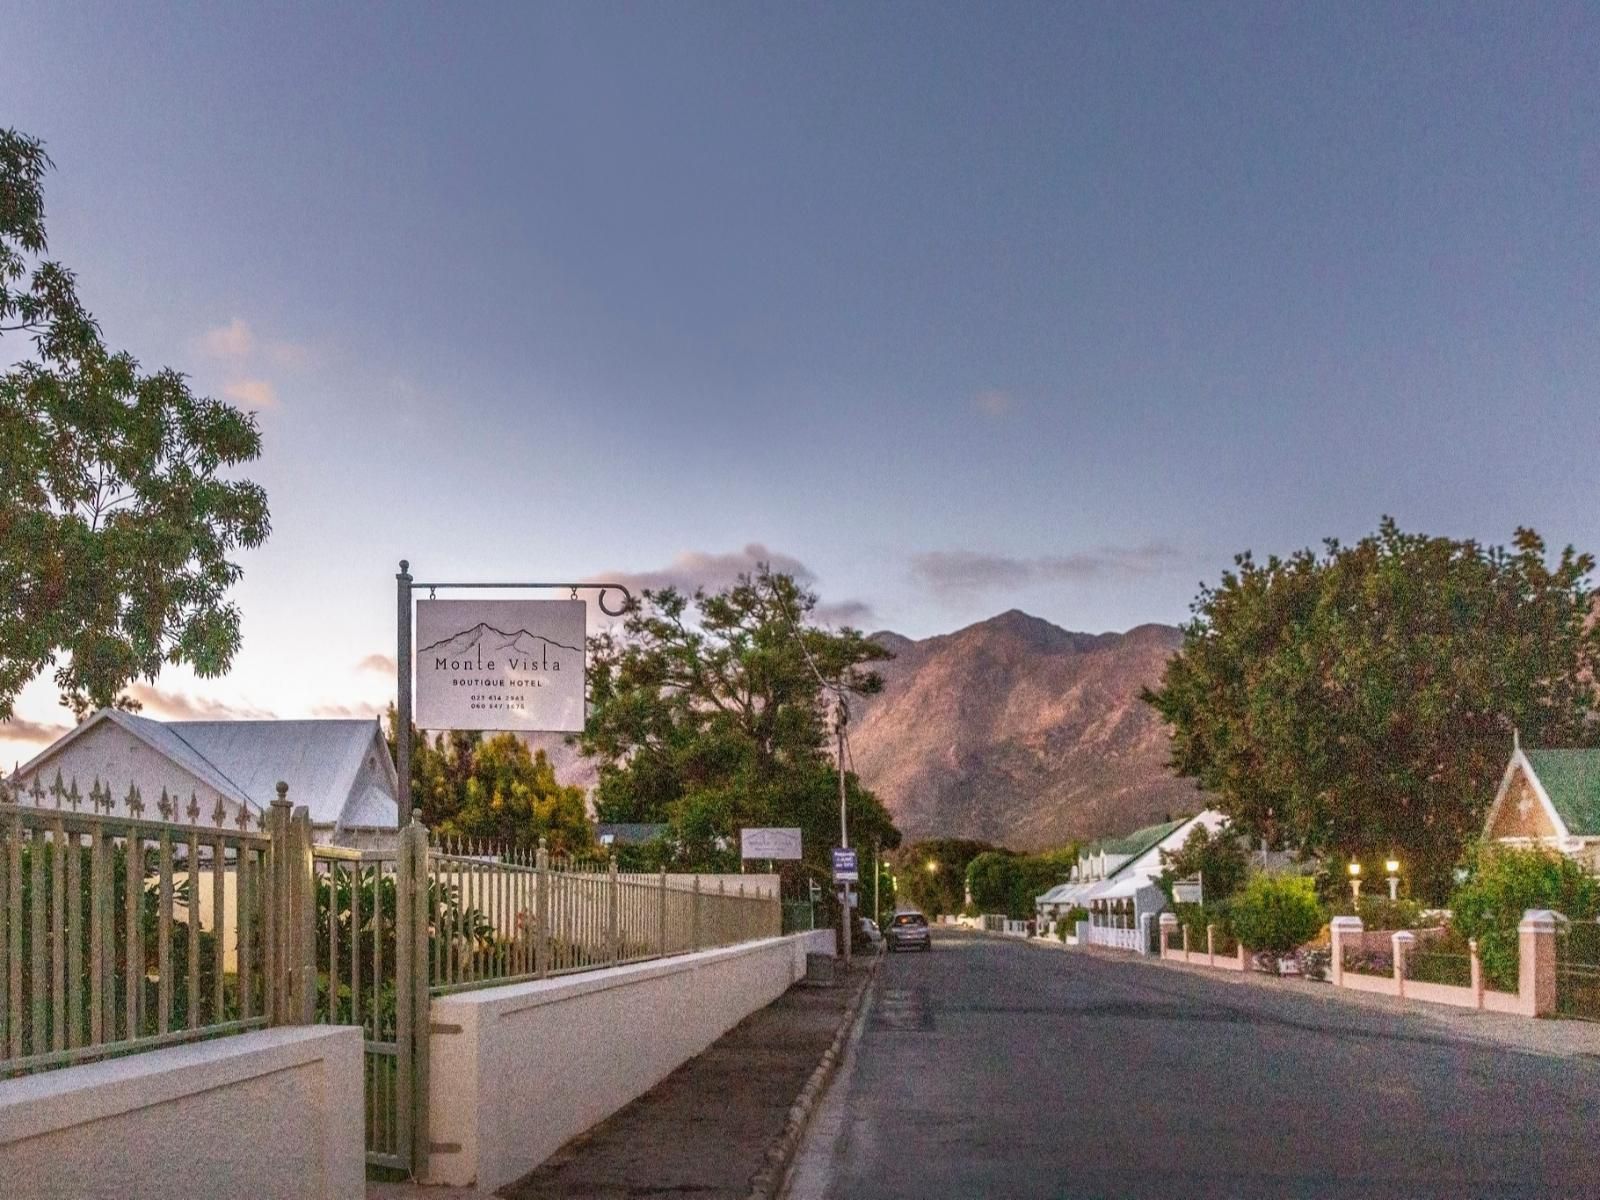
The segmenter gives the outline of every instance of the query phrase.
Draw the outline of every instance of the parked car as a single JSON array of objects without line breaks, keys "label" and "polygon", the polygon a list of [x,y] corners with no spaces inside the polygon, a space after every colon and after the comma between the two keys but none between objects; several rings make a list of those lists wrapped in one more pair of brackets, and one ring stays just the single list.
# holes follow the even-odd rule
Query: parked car
[{"label": "parked car", "polygon": [[890,921],[886,934],[888,950],[892,952],[904,949],[918,949],[926,951],[931,949],[931,933],[927,919],[919,910],[903,910],[896,913]]},{"label": "parked car", "polygon": [[882,945],[884,940],[883,935],[876,922],[869,918],[862,917],[858,920],[857,931],[857,941],[875,948]]}]

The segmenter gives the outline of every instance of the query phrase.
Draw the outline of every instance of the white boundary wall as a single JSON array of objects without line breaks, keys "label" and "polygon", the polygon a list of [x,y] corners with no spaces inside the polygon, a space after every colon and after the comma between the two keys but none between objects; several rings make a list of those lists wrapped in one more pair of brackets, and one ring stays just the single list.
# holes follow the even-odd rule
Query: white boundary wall
[{"label": "white boundary wall", "polygon": [[570,976],[438,997],[433,1000],[430,1048],[430,1183],[472,1186],[487,1194],[523,1176],[567,1142],[638,1097],[753,1012],[772,1002],[804,975],[807,951],[833,954],[835,933],[831,928]]},{"label": "white boundary wall", "polygon": [[354,1027],[296,1027],[249,1032],[0,1082],[0,1192],[9,1200],[102,1198],[168,1200],[220,1196],[247,1196],[254,1200],[307,1197],[359,1200],[365,1193],[361,1031]]}]

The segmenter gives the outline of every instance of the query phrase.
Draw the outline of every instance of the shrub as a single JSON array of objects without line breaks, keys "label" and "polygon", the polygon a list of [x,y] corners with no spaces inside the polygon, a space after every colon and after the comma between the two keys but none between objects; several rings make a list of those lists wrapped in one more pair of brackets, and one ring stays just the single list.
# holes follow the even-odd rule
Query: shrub
[{"label": "shrub", "polygon": [[1324,913],[1317,899],[1313,882],[1303,877],[1258,875],[1251,878],[1242,892],[1232,900],[1231,911],[1232,933],[1251,950],[1264,952],[1276,958],[1294,950],[1317,935],[1324,921]]},{"label": "shrub", "polygon": [[1457,890],[1452,900],[1452,925],[1462,936],[1476,939],[1486,978],[1497,990],[1515,992],[1518,986],[1518,924],[1527,909],[1551,909],[1577,921],[1600,915],[1600,882],[1568,858],[1548,851],[1495,846],[1482,848],[1474,861],[1468,881]]},{"label": "shrub", "polygon": [[1057,932],[1063,943],[1069,935],[1075,935],[1078,922],[1090,919],[1088,910],[1080,906],[1076,906],[1057,918]]}]

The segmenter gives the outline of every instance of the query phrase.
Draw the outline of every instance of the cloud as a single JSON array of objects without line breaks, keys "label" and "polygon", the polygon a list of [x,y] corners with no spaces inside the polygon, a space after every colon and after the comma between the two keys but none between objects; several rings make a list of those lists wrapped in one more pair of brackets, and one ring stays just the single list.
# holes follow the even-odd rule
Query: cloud
[{"label": "cloud", "polygon": [[372,653],[360,659],[356,666],[357,671],[378,673],[393,677],[397,673],[396,660],[394,656],[380,653]]},{"label": "cloud", "polygon": [[277,407],[278,399],[275,387],[272,383],[263,379],[247,378],[230,381],[224,388],[224,395],[251,409],[268,409]]},{"label": "cloud", "polygon": [[[20,717],[14,717],[6,722],[0,722],[0,745],[25,758],[31,758],[54,741],[72,731],[72,726],[46,722],[31,722]],[[11,769],[0,765],[0,776],[4,776]]]},{"label": "cloud", "polygon": [[1092,551],[1056,556],[1021,557],[974,551],[932,551],[912,556],[911,573],[918,583],[941,595],[970,594],[1042,583],[1090,582],[1105,579],[1129,578],[1152,573],[1183,561],[1179,551],[1163,543],[1154,542],[1134,547],[1102,547]]},{"label": "cloud", "polygon": [[834,603],[819,603],[811,615],[817,623],[837,627],[847,625],[856,628],[862,628],[872,620],[874,615],[872,608],[864,602],[856,600],[847,600]]},{"label": "cloud", "polygon": [[732,584],[740,574],[754,573],[759,563],[768,563],[774,572],[792,575],[798,582],[808,585],[815,580],[814,573],[796,558],[773,551],[761,543],[749,543],[740,551],[719,554],[701,551],[687,551],[676,556],[667,567],[641,572],[614,572],[594,577],[596,581],[618,582],[628,586],[636,595],[643,590],[660,590],[670,586],[691,595],[698,587],[713,590]]},{"label": "cloud", "polygon": [[387,710],[385,705],[358,702],[350,705],[329,703],[313,706],[311,710],[312,717],[320,719],[371,719],[381,716]]},{"label": "cloud", "polygon": [[273,719],[277,715],[270,711],[208,698],[192,696],[181,692],[164,690],[147,684],[134,684],[128,691],[129,696],[141,705],[141,714],[162,720],[204,720],[208,721]]},{"label": "cloud", "polygon": [[1010,393],[995,389],[988,389],[979,392],[973,398],[973,406],[983,415],[993,419],[1000,419],[1012,413],[1017,408],[1017,399]]},{"label": "cloud", "polygon": [[201,339],[203,349],[214,357],[228,359],[242,359],[252,354],[256,344],[255,336],[250,326],[240,318],[235,317],[228,324],[208,330]]}]

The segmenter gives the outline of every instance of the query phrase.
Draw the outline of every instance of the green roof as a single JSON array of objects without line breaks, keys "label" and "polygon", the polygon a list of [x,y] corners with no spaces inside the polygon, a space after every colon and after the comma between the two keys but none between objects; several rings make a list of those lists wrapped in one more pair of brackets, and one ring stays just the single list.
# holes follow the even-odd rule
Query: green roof
[{"label": "green roof", "polygon": [[1545,749],[1523,751],[1537,778],[1572,836],[1600,836],[1600,749]]},{"label": "green roof", "polygon": [[1186,817],[1175,821],[1144,827],[1117,838],[1106,839],[1096,842],[1085,848],[1084,854],[1103,852],[1107,854],[1127,856],[1130,860],[1141,855],[1192,819]]}]

